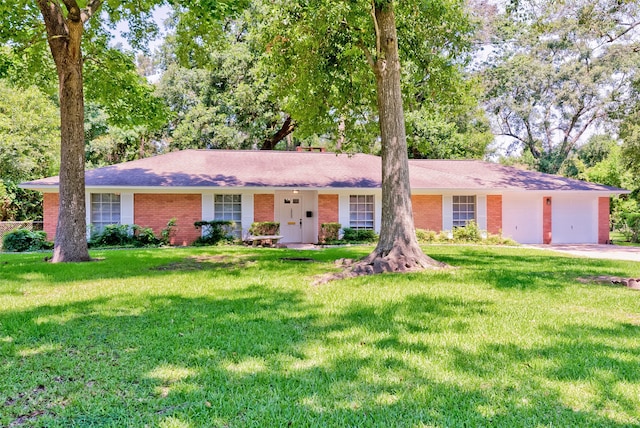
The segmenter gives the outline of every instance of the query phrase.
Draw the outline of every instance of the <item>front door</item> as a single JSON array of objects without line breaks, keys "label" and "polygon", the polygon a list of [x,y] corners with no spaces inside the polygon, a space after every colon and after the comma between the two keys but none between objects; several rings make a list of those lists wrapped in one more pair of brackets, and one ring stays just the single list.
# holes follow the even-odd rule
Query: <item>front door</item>
[{"label": "front door", "polygon": [[302,242],[302,220],[303,211],[302,196],[298,193],[278,193],[277,196],[279,199],[278,203],[279,209],[280,233],[284,238],[280,242],[287,243],[298,243]]}]

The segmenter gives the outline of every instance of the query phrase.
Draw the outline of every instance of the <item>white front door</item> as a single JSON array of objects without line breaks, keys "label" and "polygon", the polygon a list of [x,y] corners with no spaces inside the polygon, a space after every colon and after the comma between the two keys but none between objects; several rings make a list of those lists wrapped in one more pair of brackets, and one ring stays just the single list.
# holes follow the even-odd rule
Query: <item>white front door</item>
[{"label": "white front door", "polygon": [[298,193],[289,192],[291,193],[283,193],[278,192],[275,196],[279,199],[277,202],[279,209],[278,221],[280,222],[280,234],[284,237],[280,242],[287,243],[298,243],[302,242],[302,233],[303,205],[302,196]]}]

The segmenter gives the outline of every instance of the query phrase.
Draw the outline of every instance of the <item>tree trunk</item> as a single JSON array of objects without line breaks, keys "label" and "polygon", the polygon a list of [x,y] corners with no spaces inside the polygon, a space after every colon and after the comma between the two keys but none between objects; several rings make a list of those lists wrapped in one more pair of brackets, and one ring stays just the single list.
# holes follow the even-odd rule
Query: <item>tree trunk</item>
[{"label": "tree trunk", "polygon": [[84,110],[81,41],[83,26],[79,8],[71,8],[65,19],[59,7],[55,3],[44,0],[39,0],[38,4],[43,15],[47,31],[49,44],[56,67],[59,80],[60,113],[61,123],[61,151],[59,185],[59,210],[52,262],[74,262],[90,260],[86,237],[85,177],[84,172],[85,163],[84,132]]},{"label": "tree trunk", "polygon": [[354,273],[365,273],[396,272],[421,269],[432,266],[442,266],[442,264],[426,256],[421,249],[416,238],[412,210],[406,135],[400,83],[400,65],[393,3],[390,1],[382,5],[376,1],[375,13],[376,27],[379,42],[377,56],[374,66],[377,90],[377,101],[382,147],[382,217],[379,242],[375,250],[367,257],[355,266]]},{"label": "tree trunk", "polygon": [[264,140],[259,150],[273,150],[277,144],[288,136],[293,132],[295,128],[295,124],[291,116],[287,116],[284,122],[278,131],[273,135],[269,138]]}]

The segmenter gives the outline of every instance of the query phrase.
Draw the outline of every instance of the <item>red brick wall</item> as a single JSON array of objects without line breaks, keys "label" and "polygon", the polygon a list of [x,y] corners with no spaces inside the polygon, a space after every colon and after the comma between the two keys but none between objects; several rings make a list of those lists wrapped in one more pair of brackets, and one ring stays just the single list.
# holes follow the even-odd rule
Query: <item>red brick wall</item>
[{"label": "red brick wall", "polygon": [[59,206],[59,193],[44,193],[43,206],[43,228],[47,235],[47,240],[54,240],[57,225]]},{"label": "red brick wall", "polygon": [[171,243],[175,245],[188,245],[197,239],[201,234],[200,230],[195,229],[194,222],[202,220],[202,199],[200,194],[134,194],[134,223],[139,226],[146,227],[151,227],[156,235],[159,235],[162,229],[166,227],[167,222],[172,218],[177,218],[177,223],[174,229],[176,233]]},{"label": "red brick wall", "polygon": [[319,231],[322,223],[339,222],[339,199],[338,195],[334,194],[318,194],[318,229]]},{"label": "red brick wall", "polygon": [[502,229],[502,195],[487,195],[487,232],[491,234],[500,234]]},{"label": "red brick wall", "polygon": [[437,232],[441,231],[443,227],[442,210],[442,195],[412,195],[412,203],[415,228],[437,231]]},{"label": "red brick wall", "polygon": [[254,222],[274,222],[274,203],[275,199],[274,194],[254,194]]},{"label": "red brick wall", "polygon": [[609,205],[610,201],[609,197],[598,197],[598,244],[605,244],[609,242],[610,237],[609,233],[610,227],[610,209]]},{"label": "red brick wall", "polygon": [[[552,198],[548,196],[544,196],[542,199],[543,209],[543,244],[552,244]],[[549,201],[549,203],[546,202]]]}]

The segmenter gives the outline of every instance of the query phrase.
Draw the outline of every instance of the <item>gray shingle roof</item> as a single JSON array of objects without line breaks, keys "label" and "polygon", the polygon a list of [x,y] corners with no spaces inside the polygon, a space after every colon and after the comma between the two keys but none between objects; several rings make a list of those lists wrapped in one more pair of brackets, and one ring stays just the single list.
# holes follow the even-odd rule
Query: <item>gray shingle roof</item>
[{"label": "gray shingle roof", "polygon": [[[325,188],[381,188],[381,162],[379,157],[365,154],[354,155],[307,152],[198,150],[183,150],[153,157],[86,171],[86,187],[161,188],[219,187]],[[542,173],[527,171],[492,163],[474,160],[410,160],[411,185],[414,190],[475,189],[494,190],[596,191],[614,193],[626,192],[619,189]],[[41,189],[58,187],[58,176],[22,183],[23,187]]]}]

